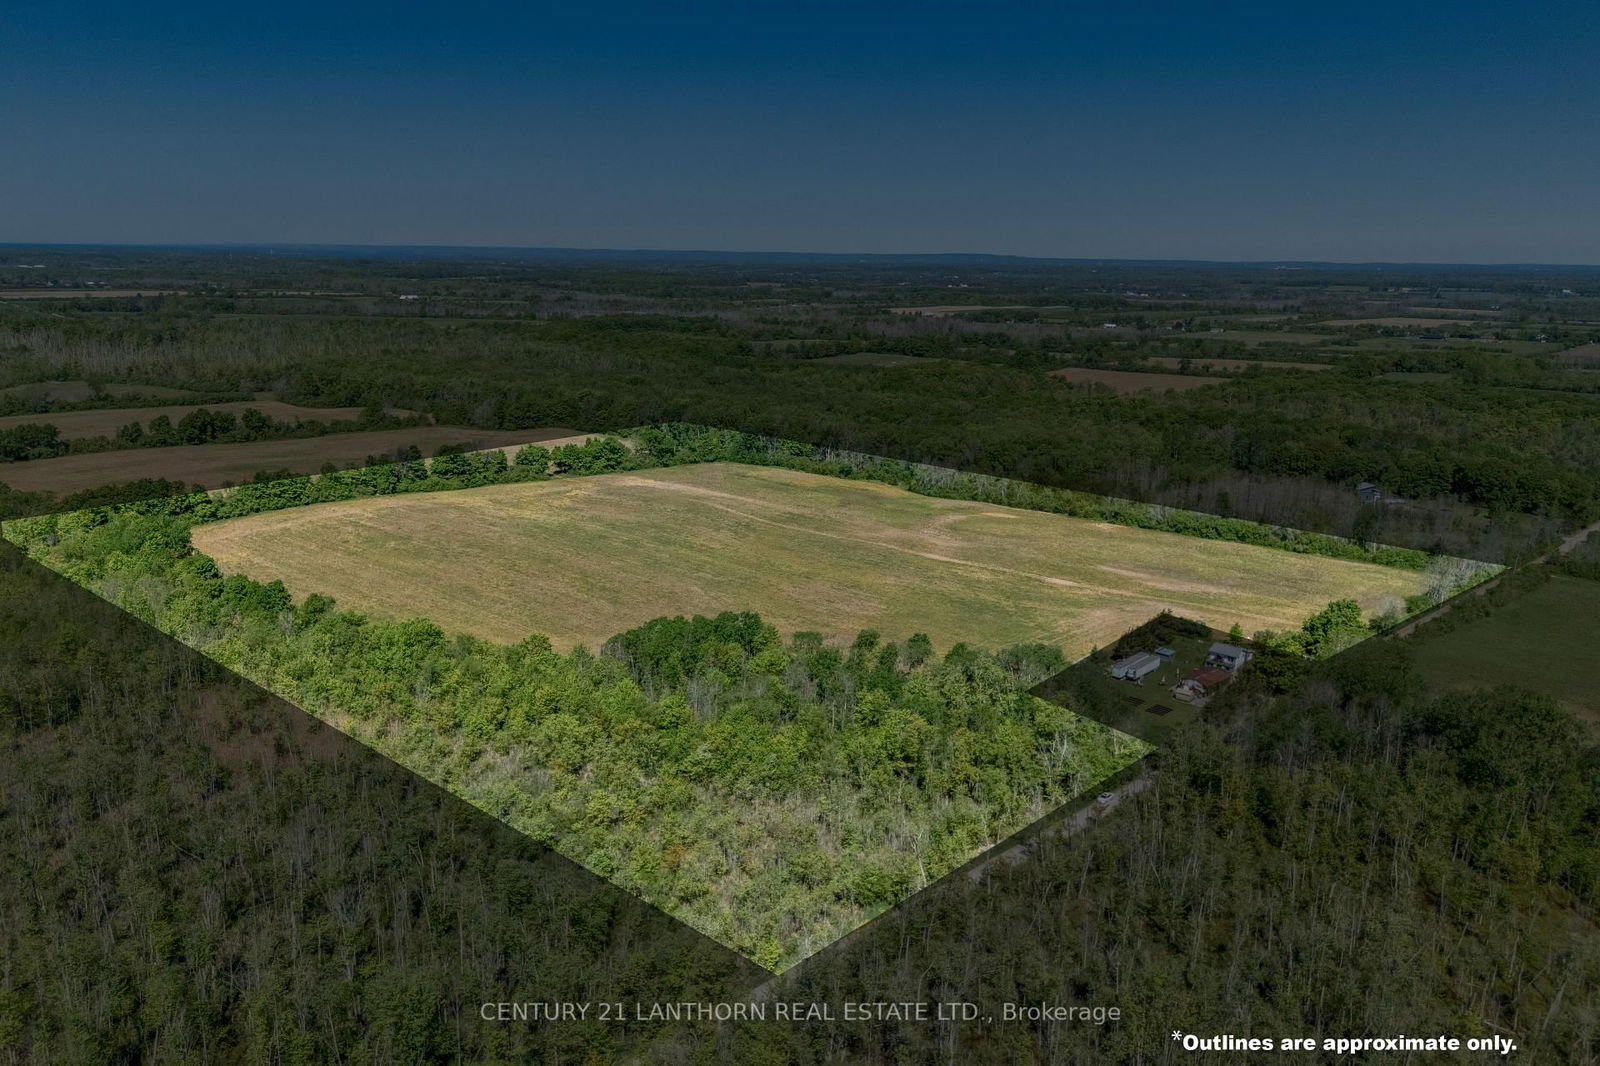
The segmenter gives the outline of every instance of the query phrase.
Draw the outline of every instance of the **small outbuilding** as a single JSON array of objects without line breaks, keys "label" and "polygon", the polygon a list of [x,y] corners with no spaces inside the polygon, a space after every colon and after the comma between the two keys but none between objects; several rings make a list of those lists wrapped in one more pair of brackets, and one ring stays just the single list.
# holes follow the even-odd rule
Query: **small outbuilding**
[{"label": "small outbuilding", "polygon": [[1247,649],[1235,645],[1218,642],[1210,646],[1205,662],[1207,667],[1216,667],[1230,672],[1236,670],[1252,658],[1252,653]]},{"label": "small outbuilding", "polygon": [[1172,692],[1177,699],[1186,702],[1195,702],[1206,699],[1227,682],[1230,676],[1228,671],[1215,667],[1204,667],[1187,673],[1173,688]]}]

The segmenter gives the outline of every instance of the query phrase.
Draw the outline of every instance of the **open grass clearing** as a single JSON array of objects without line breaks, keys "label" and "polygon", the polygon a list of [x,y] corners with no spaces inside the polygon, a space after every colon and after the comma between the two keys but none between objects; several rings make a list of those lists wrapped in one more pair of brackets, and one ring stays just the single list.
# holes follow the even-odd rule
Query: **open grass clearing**
[{"label": "open grass clearing", "polygon": [[1432,685],[1447,690],[1511,684],[1550,696],[1580,717],[1600,724],[1600,644],[1588,622],[1600,617],[1600,582],[1556,573],[1546,583],[1497,608],[1490,616],[1461,624],[1456,630],[1414,642],[1418,667]]},{"label": "open grass clearing", "polygon": [[[202,407],[211,411],[239,414],[248,409],[254,409],[275,420],[293,423],[313,420],[327,422],[357,420],[364,410],[359,407],[321,408],[302,407],[277,401],[242,401],[213,404],[194,404],[159,407],[113,408],[0,417],[0,430],[31,423],[48,423],[57,427],[63,439],[113,436],[119,428],[132,422],[146,424],[158,417],[165,416],[175,423],[189,413]],[[392,409],[391,414],[410,414]]]},{"label": "open grass clearing", "polygon": [[1080,367],[1070,367],[1049,372],[1054,376],[1079,384],[1097,384],[1107,386],[1120,393],[1132,393],[1149,390],[1189,389],[1220,384],[1220,379],[1213,377],[1152,372],[1122,371]]},{"label": "open grass clearing", "polygon": [[0,481],[18,490],[68,494],[104,485],[150,478],[162,478],[213,487],[246,482],[260,471],[306,474],[319,472],[326,462],[339,466],[362,462],[368,455],[384,455],[413,444],[430,456],[442,445],[462,445],[473,451],[574,437],[577,432],[563,428],[497,431],[450,426],[423,426],[391,430],[339,433],[310,438],[133,449],[72,455],[0,465]]},{"label": "open grass clearing", "polygon": [[658,616],[752,610],[787,632],[814,630],[845,639],[865,628],[899,636],[926,631],[941,648],[963,641],[990,648],[1031,641],[1052,642],[1076,658],[1167,609],[1223,629],[1291,628],[1332,599],[1358,598],[1369,611],[1390,607],[1425,584],[1419,573],[973,502],[924,497],[889,486],[772,468],[716,463],[571,479],[320,504],[201,526],[193,532],[195,546],[226,570],[264,581],[281,578],[295,595],[329,594],[345,606],[388,617],[428,617],[444,628],[508,643],[542,632],[559,647],[590,646]]}]

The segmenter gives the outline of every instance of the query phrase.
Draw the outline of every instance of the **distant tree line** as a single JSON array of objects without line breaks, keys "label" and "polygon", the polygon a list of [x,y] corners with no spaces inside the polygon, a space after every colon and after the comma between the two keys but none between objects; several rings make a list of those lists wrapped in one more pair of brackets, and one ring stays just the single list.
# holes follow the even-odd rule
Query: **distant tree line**
[{"label": "distant tree line", "polygon": [[341,419],[327,422],[317,419],[277,420],[252,407],[237,413],[198,408],[183,415],[175,422],[166,414],[156,416],[147,423],[133,421],[119,428],[114,437],[62,438],[56,425],[27,423],[0,431],[0,461],[10,462],[130,448],[246,442],[316,437],[332,433],[403,428],[429,424],[430,420],[422,415],[394,415],[377,406],[368,406],[356,419]]},{"label": "distant tree line", "polygon": [[1421,384],[1375,381],[1360,372],[1245,376],[1218,388],[1121,396],[1042,375],[1041,366],[958,359],[901,368],[835,366],[753,353],[745,331],[709,315],[592,315],[573,318],[435,325],[407,320],[259,321],[157,315],[144,319],[47,320],[13,336],[52,372],[134,375],[209,391],[269,386],[287,401],[318,405],[384,404],[431,412],[440,422],[506,430],[559,424],[602,430],[683,419],[1115,496],[1139,497],[1146,486],[1200,483],[1231,473],[1352,485],[1365,479],[1411,499],[1454,498],[1495,513],[1528,513],[1577,523],[1600,516],[1600,476],[1590,459],[1600,443],[1591,397],[1467,381]]}]

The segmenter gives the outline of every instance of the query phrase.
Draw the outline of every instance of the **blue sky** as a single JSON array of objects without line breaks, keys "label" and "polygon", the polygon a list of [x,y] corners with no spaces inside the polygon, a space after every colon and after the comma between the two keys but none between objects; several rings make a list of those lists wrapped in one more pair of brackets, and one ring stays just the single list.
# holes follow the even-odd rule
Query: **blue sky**
[{"label": "blue sky", "polygon": [[1073,4],[488,4],[68,4],[10,0],[0,14],[0,242],[359,243],[894,252],[991,252],[1047,256],[1600,263],[1600,5],[1180,3]]}]

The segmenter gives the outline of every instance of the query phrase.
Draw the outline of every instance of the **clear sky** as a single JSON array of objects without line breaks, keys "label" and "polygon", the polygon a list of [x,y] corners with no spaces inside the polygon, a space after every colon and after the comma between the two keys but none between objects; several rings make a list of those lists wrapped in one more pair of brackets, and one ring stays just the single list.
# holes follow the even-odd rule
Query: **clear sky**
[{"label": "clear sky", "polygon": [[399,3],[121,3],[8,0],[0,5],[0,242],[425,244],[869,252],[985,252],[1074,257],[1600,263],[1600,2],[1288,2],[810,3]]}]

